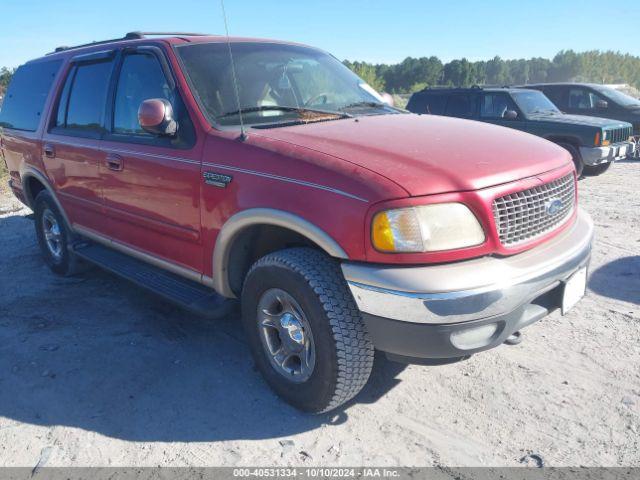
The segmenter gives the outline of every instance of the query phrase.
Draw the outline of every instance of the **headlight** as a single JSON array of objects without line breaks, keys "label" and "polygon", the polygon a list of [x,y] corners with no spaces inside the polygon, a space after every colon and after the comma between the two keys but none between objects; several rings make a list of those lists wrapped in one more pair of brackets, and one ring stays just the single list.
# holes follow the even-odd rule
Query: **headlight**
[{"label": "headlight", "polygon": [[462,248],[478,245],[484,242],[485,238],[484,231],[475,216],[465,205],[457,203],[436,204],[389,210],[377,213],[373,218],[371,235],[373,246],[378,250],[384,252],[425,252],[447,250]]}]

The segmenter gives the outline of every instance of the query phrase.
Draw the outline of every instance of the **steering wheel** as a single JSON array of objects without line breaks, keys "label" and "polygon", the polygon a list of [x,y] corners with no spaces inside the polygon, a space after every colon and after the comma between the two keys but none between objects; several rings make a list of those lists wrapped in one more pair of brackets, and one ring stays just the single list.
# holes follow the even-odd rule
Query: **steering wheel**
[{"label": "steering wheel", "polygon": [[319,99],[324,97],[322,104],[326,104],[330,93],[326,92],[322,92],[316,95],[315,95],[305,102],[303,106],[307,107],[315,104]]}]

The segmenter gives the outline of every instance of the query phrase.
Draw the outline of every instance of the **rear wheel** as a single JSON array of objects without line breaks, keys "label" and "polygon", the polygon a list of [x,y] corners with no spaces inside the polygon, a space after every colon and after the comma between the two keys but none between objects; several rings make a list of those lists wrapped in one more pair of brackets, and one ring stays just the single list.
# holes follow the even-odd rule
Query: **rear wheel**
[{"label": "rear wheel", "polygon": [[272,389],[287,402],[305,412],[320,413],[334,409],[354,397],[366,383],[372,370],[374,350],[358,309],[342,275],[339,264],[319,251],[307,248],[293,248],[270,254],[257,261],[247,275],[242,291],[242,319],[256,365]]},{"label": "rear wheel", "polygon": [[566,149],[572,156],[573,161],[576,169],[577,178],[581,178],[583,174],[585,167],[582,157],[579,151],[575,146],[568,143],[558,143],[558,145]]},{"label": "rear wheel", "polygon": [[593,166],[584,165],[584,176],[597,176],[602,174],[608,170],[611,166],[612,162],[609,162]]},{"label": "rear wheel", "polygon": [[67,227],[62,215],[51,195],[48,191],[44,190],[37,195],[34,207],[34,213],[36,233],[41,252],[45,261],[54,273],[67,276],[78,272],[78,259],[70,249],[72,234]]}]

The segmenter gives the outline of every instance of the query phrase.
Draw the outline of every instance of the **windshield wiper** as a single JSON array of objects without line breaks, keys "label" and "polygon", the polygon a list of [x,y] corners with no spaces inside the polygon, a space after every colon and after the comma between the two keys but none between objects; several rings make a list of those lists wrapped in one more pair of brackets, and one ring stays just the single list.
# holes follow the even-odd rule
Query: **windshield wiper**
[{"label": "windshield wiper", "polygon": [[360,102],[355,102],[344,106],[339,109],[341,111],[352,108],[362,107],[383,108],[387,107],[387,105],[383,103],[376,102],[370,101],[358,101]]},{"label": "windshield wiper", "polygon": [[341,118],[350,118],[353,116],[344,112],[331,111],[301,107],[268,105],[256,107],[244,108],[240,110],[233,111],[222,114],[217,117],[219,119],[240,114],[267,111],[273,111],[296,112],[300,113],[307,112],[337,116]]}]

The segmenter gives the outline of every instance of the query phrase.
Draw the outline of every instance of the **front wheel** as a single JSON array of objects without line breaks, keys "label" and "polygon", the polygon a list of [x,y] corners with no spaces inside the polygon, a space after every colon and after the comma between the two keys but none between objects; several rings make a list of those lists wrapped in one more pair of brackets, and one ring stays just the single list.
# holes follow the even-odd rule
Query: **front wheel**
[{"label": "front wheel", "polygon": [[558,145],[566,149],[571,155],[575,166],[576,172],[576,176],[579,180],[582,177],[585,166],[584,162],[580,153],[578,149],[574,146],[570,144],[566,143],[558,143]]},{"label": "front wheel", "polygon": [[338,263],[321,252],[307,248],[293,248],[270,254],[257,261],[247,274],[242,293],[242,320],[256,365],[272,389],[286,401],[302,411],[313,413],[322,413],[340,406],[355,396],[367,382],[373,365],[374,350],[358,309],[343,277]]},{"label": "front wheel", "polygon": [[584,176],[597,176],[602,174],[606,172],[611,166],[612,162],[609,162],[593,166],[584,165]]}]

